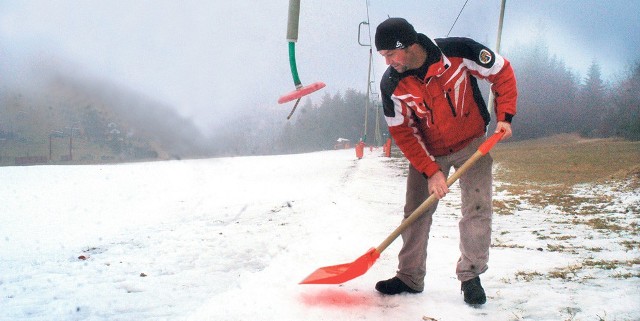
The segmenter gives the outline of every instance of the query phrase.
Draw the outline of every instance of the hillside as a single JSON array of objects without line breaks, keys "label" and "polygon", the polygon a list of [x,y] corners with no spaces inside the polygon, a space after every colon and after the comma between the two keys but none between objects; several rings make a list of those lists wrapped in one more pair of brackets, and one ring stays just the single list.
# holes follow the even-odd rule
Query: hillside
[{"label": "hillside", "polygon": [[39,84],[29,87],[0,82],[0,165],[27,165],[37,163],[70,164],[86,163],[123,162],[145,160],[202,157],[210,154],[206,140],[190,120],[186,119],[167,106],[113,84],[94,79],[82,79],[60,74],[52,74]]}]

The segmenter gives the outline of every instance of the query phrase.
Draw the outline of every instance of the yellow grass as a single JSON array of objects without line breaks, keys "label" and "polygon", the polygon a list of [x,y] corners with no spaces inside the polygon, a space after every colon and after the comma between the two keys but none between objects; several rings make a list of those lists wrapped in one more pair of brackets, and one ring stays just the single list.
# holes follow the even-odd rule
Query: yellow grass
[{"label": "yellow grass", "polygon": [[496,161],[508,170],[498,173],[498,179],[517,184],[556,185],[568,186],[583,183],[591,183],[611,179],[623,179],[635,176],[637,178],[640,173],[640,142],[632,142],[616,139],[585,139],[573,134],[566,134],[528,141],[499,143],[491,153]]}]

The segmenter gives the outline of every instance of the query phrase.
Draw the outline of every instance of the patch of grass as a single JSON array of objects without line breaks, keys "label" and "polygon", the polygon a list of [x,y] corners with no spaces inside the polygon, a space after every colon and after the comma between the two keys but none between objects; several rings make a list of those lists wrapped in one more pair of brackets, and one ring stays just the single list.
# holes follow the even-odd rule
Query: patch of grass
[{"label": "patch of grass", "polygon": [[[600,215],[605,213],[608,207],[617,201],[614,196],[594,193],[588,196],[576,195],[574,188],[579,184],[597,184],[614,186],[625,189],[618,192],[633,191],[640,187],[640,142],[634,142],[617,139],[585,139],[573,134],[567,134],[526,141],[499,143],[491,153],[500,169],[495,172],[496,180],[504,182],[496,191],[518,196],[494,201],[494,211],[499,214],[511,214],[524,204],[533,208],[547,209],[553,214],[559,214],[555,219],[558,224],[584,224],[596,230],[629,233],[640,236],[640,229],[637,222],[624,222],[610,218],[604,218]],[[624,212],[639,218],[640,206],[632,202]],[[537,233],[538,239],[548,239],[551,237]],[[624,245],[637,249],[637,242]],[[626,181],[624,186],[611,183]],[[553,248],[550,250],[563,250],[560,248]],[[562,241],[563,237],[554,239]]]},{"label": "patch of grass", "polygon": [[640,241],[636,240],[625,240],[620,243],[628,249],[628,250],[632,250],[636,249],[640,250]]},{"label": "patch of grass", "polygon": [[539,278],[543,276],[543,274],[539,272],[535,271],[531,272],[521,271],[517,271],[519,272],[516,272],[515,276],[517,280],[522,280],[528,282],[532,282],[535,278]]},{"label": "patch of grass", "polygon": [[575,239],[576,237],[577,236],[569,235],[561,235],[563,236],[554,237],[551,239],[556,240],[562,241],[564,240]]},{"label": "patch of grass", "polygon": [[493,209],[495,214],[502,215],[513,215],[514,212],[517,207],[520,203],[520,201],[518,200],[512,200],[508,201],[502,200],[493,200]]},{"label": "patch of grass", "polygon": [[616,271],[609,277],[619,279],[626,279],[640,277],[640,272],[626,272],[625,269],[632,268],[637,265],[640,265],[640,258],[637,258],[625,261],[617,260],[599,260],[587,259],[582,262],[583,263],[570,265],[566,267],[557,268],[547,273],[548,278],[567,280],[570,281],[579,279],[582,280],[592,279],[594,278],[591,274],[579,276],[579,273],[587,269],[596,269],[608,271]]},{"label": "patch of grass", "polygon": [[577,277],[577,273],[582,269],[581,265],[574,264],[576,265],[570,265],[566,267],[562,268],[559,268],[549,272],[548,275],[551,278],[566,280],[572,280],[576,278]]},{"label": "patch of grass", "polygon": [[519,249],[525,248],[524,246],[515,244],[510,244],[500,243],[499,241],[492,243],[491,247],[496,248],[521,248]]},{"label": "patch of grass", "polygon": [[618,272],[611,276],[614,278],[619,279],[640,278],[640,272],[634,273],[626,273]]},{"label": "patch of grass", "polygon": [[616,139],[585,139],[573,134],[559,135],[535,140],[502,143],[497,145],[491,153],[497,162],[507,167],[508,172],[498,177],[502,180],[518,183],[534,182],[540,185],[551,185],[570,186],[583,183],[589,183],[599,180],[624,178],[639,170],[638,160],[640,160],[640,141],[633,142]]},{"label": "patch of grass", "polygon": [[603,260],[596,260],[598,261],[591,260],[587,260],[582,263],[586,267],[590,267],[602,269],[607,270],[611,270],[615,269],[622,264],[620,261],[616,260],[609,260],[611,261]]},{"label": "patch of grass", "polygon": [[[623,232],[627,235],[640,236],[640,227],[636,220],[640,220],[640,204],[633,202],[623,209],[633,220],[605,218],[600,214],[606,213],[609,206],[616,204],[617,199],[609,194],[576,195],[577,184],[594,184],[611,186],[619,192],[633,191],[640,187],[640,141],[629,141],[618,139],[586,139],[574,134],[564,134],[533,140],[499,143],[491,153],[499,169],[495,174],[495,180],[503,183],[496,187],[496,192],[514,196],[493,200],[494,213],[501,215],[513,215],[519,208],[537,208],[555,214],[553,221],[558,224],[583,224],[600,231]],[[407,161],[395,147],[392,151],[392,165],[403,169],[403,175],[407,174]],[[538,233],[538,239],[549,239],[552,237]],[[637,242],[624,245],[633,248],[638,248]],[[552,238],[556,240],[567,240],[568,236]]]},{"label": "patch of grass", "polygon": [[541,233],[540,231],[536,230],[535,230],[531,232],[533,235],[536,235],[536,238],[540,240],[542,240],[549,239],[550,237]]},{"label": "patch of grass", "polygon": [[551,244],[547,244],[547,250],[551,252],[560,252],[577,253],[574,247],[567,247],[561,244],[557,245]]},{"label": "patch of grass", "polygon": [[590,219],[585,223],[589,226],[595,229],[601,230],[618,231],[626,230],[626,228],[614,222],[616,220],[609,218],[592,218],[594,219]]}]

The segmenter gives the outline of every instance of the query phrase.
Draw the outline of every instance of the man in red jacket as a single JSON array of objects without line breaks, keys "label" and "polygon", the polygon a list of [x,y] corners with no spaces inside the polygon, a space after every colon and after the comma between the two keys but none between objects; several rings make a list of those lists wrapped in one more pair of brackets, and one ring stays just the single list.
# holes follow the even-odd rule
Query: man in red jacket
[{"label": "man in red jacket", "polygon": [[[440,199],[450,191],[445,181],[451,168],[458,168],[474,153],[484,140],[490,116],[477,84],[478,79],[488,80],[495,95],[497,126],[496,131],[505,130],[503,140],[512,136],[511,121],[516,112],[517,89],[514,73],[508,61],[485,46],[467,38],[447,38],[431,40],[423,34],[417,33],[412,25],[402,18],[388,18],[377,27],[375,38],[376,47],[389,66],[381,80],[381,90],[385,117],[392,137],[410,163],[404,212],[405,219],[432,193]],[[462,216],[459,225],[461,255],[455,268],[467,304],[484,304],[487,299],[478,276],[487,270],[491,237],[492,203],[492,158],[488,154],[460,177]],[[402,234],[403,245],[399,255],[399,266],[395,277],[376,283],[376,289],[383,294],[418,293],[424,290],[428,238],[437,202]]]}]

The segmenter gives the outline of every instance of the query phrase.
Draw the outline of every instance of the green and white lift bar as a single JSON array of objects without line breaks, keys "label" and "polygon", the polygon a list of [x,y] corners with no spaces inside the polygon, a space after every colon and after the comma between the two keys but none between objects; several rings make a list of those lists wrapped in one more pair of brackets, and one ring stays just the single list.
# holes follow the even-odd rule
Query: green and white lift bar
[{"label": "green and white lift bar", "polygon": [[280,104],[295,100],[297,101],[287,119],[290,119],[302,97],[325,87],[324,82],[316,82],[306,86],[303,86],[298,74],[295,55],[295,44],[298,39],[299,13],[300,13],[300,0],[289,0],[289,7],[288,15],[287,36],[290,67],[295,87],[295,90],[280,97],[278,103]]}]

